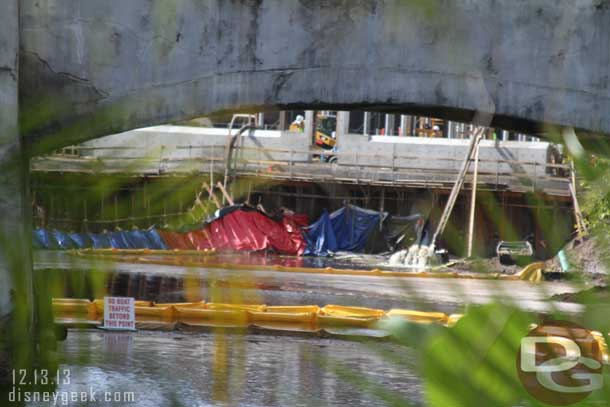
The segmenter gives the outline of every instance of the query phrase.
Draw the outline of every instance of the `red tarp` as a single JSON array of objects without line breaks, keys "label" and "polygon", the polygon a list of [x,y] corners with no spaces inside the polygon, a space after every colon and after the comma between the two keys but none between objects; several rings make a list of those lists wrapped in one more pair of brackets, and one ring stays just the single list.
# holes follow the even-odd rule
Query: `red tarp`
[{"label": "red tarp", "polygon": [[[297,255],[302,255],[307,245],[301,234],[301,227],[308,224],[308,218],[301,215],[286,215],[281,222],[276,222],[258,211],[249,211],[237,210],[226,215],[202,229],[185,234],[191,247],[197,250],[207,249],[245,251],[251,251],[272,250],[280,254]],[[166,240],[169,246],[174,248],[173,244],[176,240]]]},{"label": "red tarp", "polygon": [[303,236],[302,232],[302,228],[308,226],[309,222],[309,219],[307,215],[284,215],[282,221],[282,225],[286,234],[288,235],[291,242],[294,247],[297,248],[297,253],[299,256],[303,254],[307,246],[307,244]]}]

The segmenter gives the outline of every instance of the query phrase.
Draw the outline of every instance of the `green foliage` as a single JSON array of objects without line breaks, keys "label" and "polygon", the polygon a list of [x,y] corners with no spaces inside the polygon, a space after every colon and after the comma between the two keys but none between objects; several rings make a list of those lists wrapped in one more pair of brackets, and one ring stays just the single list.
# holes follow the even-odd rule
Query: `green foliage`
[{"label": "green foliage", "polygon": [[585,179],[581,181],[581,186],[585,191],[582,201],[582,210],[586,218],[588,224],[595,232],[603,232],[610,224],[610,186],[607,181],[610,174],[610,159],[601,157],[597,157],[589,162],[589,170]]},{"label": "green foliage", "polygon": [[431,407],[462,406],[511,406],[526,398],[525,393],[516,373],[516,361],[521,338],[527,334],[529,325],[535,320],[530,316],[509,306],[496,304],[473,309],[452,328],[444,331],[429,342],[423,357],[423,374],[425,382],[427,401]]}]

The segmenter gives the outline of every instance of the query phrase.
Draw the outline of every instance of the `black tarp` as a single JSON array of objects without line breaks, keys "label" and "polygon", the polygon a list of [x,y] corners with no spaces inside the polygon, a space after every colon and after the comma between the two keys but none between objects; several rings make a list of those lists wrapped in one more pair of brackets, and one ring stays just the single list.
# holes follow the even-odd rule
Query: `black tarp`
[{"label": "black tarp", "polygon": [[408,249],[411,245],[421,242],[422,234],[425,222],[422,215],[416,214],[409,216],[389,216],[379,225],[375,229],[372,235],[369,237],[365,251],[367,253],[376,253],[393,252],[399,250]]}]

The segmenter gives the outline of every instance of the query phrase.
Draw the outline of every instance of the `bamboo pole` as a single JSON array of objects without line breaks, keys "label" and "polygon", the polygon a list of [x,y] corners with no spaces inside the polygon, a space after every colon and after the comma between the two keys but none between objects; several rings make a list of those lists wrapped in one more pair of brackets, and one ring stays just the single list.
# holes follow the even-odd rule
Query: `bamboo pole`
[{"label": "bamboo pole", "polygon": [[228,193],[224,186],[220,181],[219,183],[218,181],[217,186],[221,191],[223,195],[223,196],[230,205],[234,205],[234,202],[232,198]]},{"label": "bamboo pole", "polygon": [[431,243],[434,246],[438,237],[442,234],[445,228],[461,189],[464,183],[466,174],[470,165],[470,164],[475,147],[477,147],[481,139],[483,132],[483,128],[477,130],[473,136],[460,172],[456,180],[438,225],[436,230],[432,238]]},{"label": "bamboo pole", "polygon": [[217,206],[218,209],[222,208],[220,203],[216,197],[214,193],[212,188],[206,183],[204,182],[202,185],[206,190],[216,206]]},{"label": "bamboo pole", "polygon": [[576,221],[577,228],[579,237],[582,237],[588,235],[588,230],[585,223],[579,204],[577,197],[576,181],[575,168],[572,160],[571,165],[571,181],[569,185],[570,191],[572,196]]}]

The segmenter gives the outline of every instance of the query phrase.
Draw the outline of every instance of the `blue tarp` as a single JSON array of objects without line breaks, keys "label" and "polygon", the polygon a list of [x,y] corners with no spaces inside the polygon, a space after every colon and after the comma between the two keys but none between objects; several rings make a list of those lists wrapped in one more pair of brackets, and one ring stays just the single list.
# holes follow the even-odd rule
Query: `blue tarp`
[{"label": "blue tarp", "polygon": [[93,247],[93,243],[88,234],[84,233],[70,233],[69,236],[76,248],[82,249],[87,248]]},{"label": "blue tarp", "polygon": [[59,250],[92,248],[97,249],[107,249],[111,248],[122,249],[145,249],[168,250],[168,247],[158,232],[153,228],[145,230],[119,231],[99,234],[91,233],[67,233],[56,230],[50,232],[45,229],[37,229],[33,231],[32,241],[33,247],[40,249]]},{"label": "blue tarp", "polygon": [[145,232],[149,241],[151,245],[150,249],[163,250],[168,250],[169,248],[156,229],[152,228]]},{"label": "blue tarp", "polygon": [[49,232],[45,229],[37,229],[33,231],[33,247],[41,249],[57,249],[54,239]]},{"label": "blue tarp", "polygon": [[50,233],[55,242],[57,248],[63,250],[73,249],[77,247],[76,246],[67,233],[58,230],[54,230]]},{"label": "blue tarp", "polygon": [[134,230],[126,232],[122,232],[124,239],[130,247],[130,248],[139,249],[167,250],[167,246],[161,237],[156,230],[151,228],[151,229],[145,231],[141,230]]},{"label": "blue tarp", "polygon": [[111,248],[111,245],[109,240],[107,234],[102,234],[88,233],[88,235],[92,242],[92,247],[95,249],[104,249]]},{"label": "blue tarp", "polygon": [[116,249],[135,249],[126,238],[126,233],[122,231],[113,232],[107,233],[108,240],[110,241],[110,247]]},{"label": "blue tarp", "polygon": [[304,233],[307,245],[304,255],[324,256],[327,256],[338,251],[338,246],[328,212],[325,210],[318,221],[304,229]]},{"label": "blue tarp", "polygon": [[150,243],[145,232],[140,230],[132,230],[130,231],[122,232],[125,240],[130,247],[136,249],[150,249],[151,244]]},{"label": "blue tarp", "polygon": [[319,220],[312,225],[305,229],[306,239],[309,244],[305,254],[324,256],[338,251],[363,252],[369,238],[376,228],[380,226],[387,216],[387,213],[374,211],[365,209],[352,205],[348,205],[328,215],[329,214],[325,211]]}]

